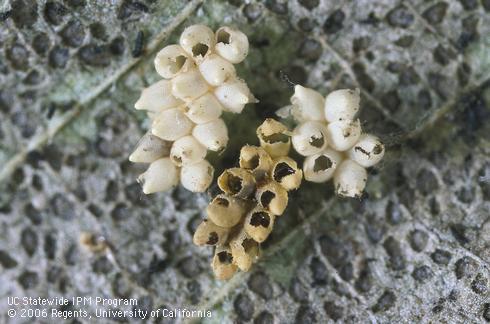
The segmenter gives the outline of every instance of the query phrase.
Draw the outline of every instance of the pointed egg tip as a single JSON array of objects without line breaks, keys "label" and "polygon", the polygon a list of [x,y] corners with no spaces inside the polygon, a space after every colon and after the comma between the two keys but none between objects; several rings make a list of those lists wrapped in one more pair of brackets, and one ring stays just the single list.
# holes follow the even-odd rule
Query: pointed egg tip
[{"label": "pointed egg tip", "polygon": [[279,117],[284,119],[290,117],[292,113],[292,109],[293,107],[292,105],[289,105],[282,107],[277,110],[276,109],[275,115]]},{"label": "pointed egg tip", "polygon": [[251,102],[249,96],[243,93],[237,93],[236,96],[237,97],[236,99],[237,103],[243,104],[244,105]]},{"label": "pointed egg tip", "polygon": [[145,178],[146,172],[141,174],[140,174],[137,179],[137,181],[141,186],[143,193],[147,195],[151,193],[151,189],[150,191],[148,187],[148,183],[149,182],[145,181]]},{"label": "pointed egg tip", "polygon": [[145,183],[143,185],[142,190],[144,194],[149,195],[147,194],[152,194],[159,191],[159,190],[156,189],[154,185],[152,185],[149,181],[145,181]]},{"label": "pointed egg tip", "polygon": [[[151,130],[150,130],[152,135],[159,137],[158,136],[157,131],[153,126],[152,124]],[[152,122],[155,123],[155,122],[156,121]]]},{"label": "pointed egg tip", "polygon": [[251,92],[250,95],[248,97],[248,103],[258,103],[260,102]]},{"label": "pointed egg tip", "polygon": [[134,108],[137,110],[143,110],[141,99],[140,97],[136,102],[135,101]]},{"label": "pointed egg tip", "polygon": [[299,84],[298,84],[294,86],[294,91],[295,93],[303,90],[305,88]]}]

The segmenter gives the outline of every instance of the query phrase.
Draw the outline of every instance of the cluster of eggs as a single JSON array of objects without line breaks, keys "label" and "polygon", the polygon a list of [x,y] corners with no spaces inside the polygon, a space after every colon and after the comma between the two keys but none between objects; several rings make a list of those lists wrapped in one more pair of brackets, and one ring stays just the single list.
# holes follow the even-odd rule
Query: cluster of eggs
[{"label": "cluster of eggs", "polygon": [[215,251],[212,266],[216,278],[223,280],[230,279],[238,270],[248,271],[254,262],[258,259],[260,250],[260,243],[264,242],[272,231],[277,218],[283,214],[288,204],[288,191],[298,189],[303,177],[302,172],[295,161],[287,156],[290,148],[290,141],[286,134],[288,130],[284,125],[272,119],[266,119],[257,131],[261,146],[246,145],[240,150],[239,167],[227,169],[218,177],[218,185],[222,193],[213,198],[206,210],[207,218],[202,221],[194,234],[194,244],[201,246],[207,245],[215,247]]},{"label": "cluster of eggs", "polygon": [[[367,182],[367,169],[380,162],[386,150],[378,137],[362,132],[360,121],[356,116],[359,110],[360,99],[359,90],[340,89],[332,92],[325,97],[315,90],[297,84],[289,106],[277,113],[282,116],[292,115],[297,125],[292,132],[283,124],[273,119],[266,119],[256,131],[261,146],[246,145],[240,150],[239,167],[227,169],[217,178],[218,185],[222,192],[211,200],[206,210],[207,218],[197,227],[194,237],[194,244],[213,246],[215,250],[212,267],[217,279],[229,279],[239,270],[248,271],[259,255],[261,243],[265,241],[271,232],[278,216],[282,215],[289,203],[288,191],[298,189],[303,179],[320,183],[333,179],[336,194],[345,197],[361,197]],[[129,158],[131,162],[148,163],[150,167],[138,178],[145,194],[168,190],[180,182],[183,187],[193,192],[203,192],[212,184],[215,169],[206,159],[208,151],[221,152],[228,144],[228,129],[221,117],[222,112],[241,113],[246,104],[256,102],[246,83],[237,77],[234,65],[243,61],[247,57],[249,46],[247,36],[240,31],[229,27],[221,27],[215,33],[205,25],[194,25],[184,29],[178,44],[166,46],[157,54],[154,62],[156,71],[163,79],[144,89],[135,105],[136,109],[146,111],[151,121],[151,128],[143,137]],[[289,155],[291,146],[305,158],[301,169]]]},{"label": "cluster of eggs", "polygon": [[149,168],[137,178],[142,185],[145,194],[168,190],[178,184],[179,180],[183,187],[193,192],[204,192],[213,181],[214,167],[206,160],[207,150],[219,152],[223,150],[228,142],[228,129],[221,117],[223,112],[240,113],[246,104],[256,101],[245,82],[237,77],[234,65],[243,61],[247,57],[249,45],[247,36],[240,31],[229,27],[221,27],[214,33],[209,27],[202,25],[193,25],[185,29],[181,35],[179,43],[166,46],[157,54],[154,62],[156,71],[163,79],[143,90],[141,96],[135,104],[136,109],[145,110],[151,121],[151,129],[140,141],[136,149],[130,156],[130,161],[140,163],[150,163]]},{"label": "cluster of eggs", "polygon": [[305,156],[303,171],[305,180],[318,183],[325,182],[333,178],[335,190],[339,196],[348,197],[360,197],[364,190],[367,179],[366,168],[371,167],[381,161],[385,151],[384,146],[378,137],[370,134],[362,133],[360,121],[356,116],[359,110],[360,96],[358,90],[343,89],[334,91],[329,94],[325,98],[315,90],[296,85],[294,94],[291,99],[290,113],[298,124],[292,133],[291,138],[293,147],[300,155]]}]

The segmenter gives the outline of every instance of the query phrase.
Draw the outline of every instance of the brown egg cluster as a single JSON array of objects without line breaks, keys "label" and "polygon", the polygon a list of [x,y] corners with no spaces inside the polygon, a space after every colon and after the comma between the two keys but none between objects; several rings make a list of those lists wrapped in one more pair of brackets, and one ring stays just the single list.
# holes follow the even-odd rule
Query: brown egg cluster
[{"label": "brown egg cluster", "polygon": [[260,143],[260,147],[247,145],[240,150],[239,167],[227,169],[218,177],[218,185],[222,192],[211,201],[206,209],[207,217],[198,227],[194,235],[194,243],[200,246],[207,245],[215,247],[215,252],[212,262],[212,267],[216,278],[224,280],[230,279],[238,270],[248,271],[254,262],[258,259],[260,251],[260,243],[264,242],[271,232],[277,217],[282,215],[288,204],[288,191],[296,189],[300,186],[303,175],[301,170],[295,161],[287,156],[291,145],[290,134],[286,126],[272,119],[268,119],[256,130]]}]

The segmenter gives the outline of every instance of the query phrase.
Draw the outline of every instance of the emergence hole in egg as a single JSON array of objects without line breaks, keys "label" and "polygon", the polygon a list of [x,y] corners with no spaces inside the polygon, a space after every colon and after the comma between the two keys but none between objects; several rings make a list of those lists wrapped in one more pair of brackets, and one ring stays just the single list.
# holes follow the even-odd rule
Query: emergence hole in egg
[{"label": "emergence hole in egg", "polygon": [[229,44],[230,42],[230,34],[224,30],[222,30],[218,32],[217,37],[217,42],[220,43]]},{"label": "emergence hole in egg", "polygon": [[216,204],[220,205],[218,206],[228,207],[229,205],[229,201],[227,199],[223,198],[216,198],[215,200]]},{"label": "emergence hole in egg", "polygon": [[232,194],[236,194],[240,192],[242,189],[243,188],[242,183],[243,180],[239,177],[230,174],[228,175],[227,184],[228,188]]},{"label": "emergence hole in egg", "polygon": [[194,57],[200,56],[203,57],[206,55],[209,49],[209,48],[206,44],[200,43],[198,43],[192,47],[192,52]]},{"label": "emergence hole in egg", "polygon": [[257,168],[259,165],[259,161],[260,159],[258,155],[254,155],[250,160],[245,161],[245,168],[253,170]]},{"label": "emergence hole in egg", "polygon": [[245,251],[247,252],[249,251],[256,246],[256,242],[252,239],[245,239],[241,244]]},{"label": "emergence hole in egg", "polygon": [[174,160],[175,164],[180,165],[182,164],[182,157],[176,155],[172,155],[172,160]]},{"label": "emergence hole in egg", "polygon": [[268,190],[261,194],[260,201],[263,207],[268,207],[270,203],[275,197],[276,196],[275,193],[272,192]]},{"label": "emergence hole in egg", "polygon": [[325,141],[323,136],[318,137],[314,136],[312,136],[309,141],[309,143],[313,146],[317,148],[322,148],[325,142]]},{"label": "emergence hole in egg", "polygon": [[383,150],[383,148],[381,144],[377,144],[377,146],[376,144],[373,150],[373,153],[377,155],[378,154],[380,154]]},{"label": "emergence hole in egg", "polygon": [[250,220],[250,225],[254,226],[255,227],[261,226],[266,228],[268,227],[270,223],[270,219],[269,215],[265,212],[254,212]]},{"label": "emergence hole in egg", "polygon": [[285,162],[280,162],[282,163],[278,163],[274,169],[273,176],[275,181],[280,182],[281,182],[282,179],[287,176],[295,173],[295,170]]},{"label": "emergence hole in egg", "polygon": [[219,238],[217,233],[215,232],[211,232],[208,237],[208,241],[205,243],[209,245],[214,245],[218,242]]},{"label": "emergence hole in egg", "polygon": [[315,160],[313,168],[313,171],[316,172],[324,171],[331,168],[333,164],[331,160],[327,157],[323,155],[322,155],[315,159]]},{"label": "emergence hole in egg", "polygon": [[217,254],[219,262],[223,264],[231,264],[233,259],[232,255],[229,253],[225,251],[222,251]]},{"label": "emergence hole in egg", "polygon": [[286,135],[281,133],[276,133],[269,136],[266,136],[262,134],[262,137],[264,141],[271,144],[283,142],[281,143],[288,143],[289,141],[289,136]]},{"label": "emergence hole in egg", "polygon": [[360,152],[365,155],[369,156],[370,154],[369,152],[365,150],[361,147],[360,146],[357,146],[353,149],[357,152]]},{"label": "emergence hole in egg", "polygon": [[181,55],[180,55],[175,58],[175,62],[169,66],[172,73],[176,73],[179,72],[186,62],[187,58],[185,56]]}]

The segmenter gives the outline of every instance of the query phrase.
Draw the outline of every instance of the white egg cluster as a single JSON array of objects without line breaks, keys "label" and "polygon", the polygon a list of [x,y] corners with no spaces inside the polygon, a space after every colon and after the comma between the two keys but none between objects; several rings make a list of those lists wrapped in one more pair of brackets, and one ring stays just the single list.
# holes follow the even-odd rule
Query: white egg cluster
[{"label": "white egg cluster", "polygon": [[240,31],[229,27],[221,27],[214,33],[209,27],[202,25],[192,25],[183,31],[179,43],[164,47],[156,56],[154,63],[156,71],[163,79],[143,90],[140,98],[135,104],[136,109],[146,111],[152,122],[151,129],[142,139],[129,158],[131,162],[150,163],[149,169],[138,177],[145,194],[168,190],[180,182],[187,189],[193,192],[204,192],[213,180],[214,168],[205,158],[208,150],[219,152],[225,148],[228,142],[228,129],[221,117],[223,111],[240,113],[247,103],[256,102],[246,83],[237,77],[234,65],[244,60],[248,53],[249,44],[247,36]]},{"label": "white egg cluster", "polygon": [[294,94],[291,99],[290,113],[299,124],[294,130],[291,138],[294,149],[300,154],[306,157],[303,166],[305,180],[318,183],[325,182],[333,178],[335,189],[338,195],[346,197],[360,197],[365,187],[367,179],[366,168],[373,166],[381,160],[385,151],[384,146],[377,136],[362,133],[360,122],[356,115],[359,109],[360,97],[358,90],[343,89],[332,92],[324,99],[320,93],[311,89],[296,85]]}]

